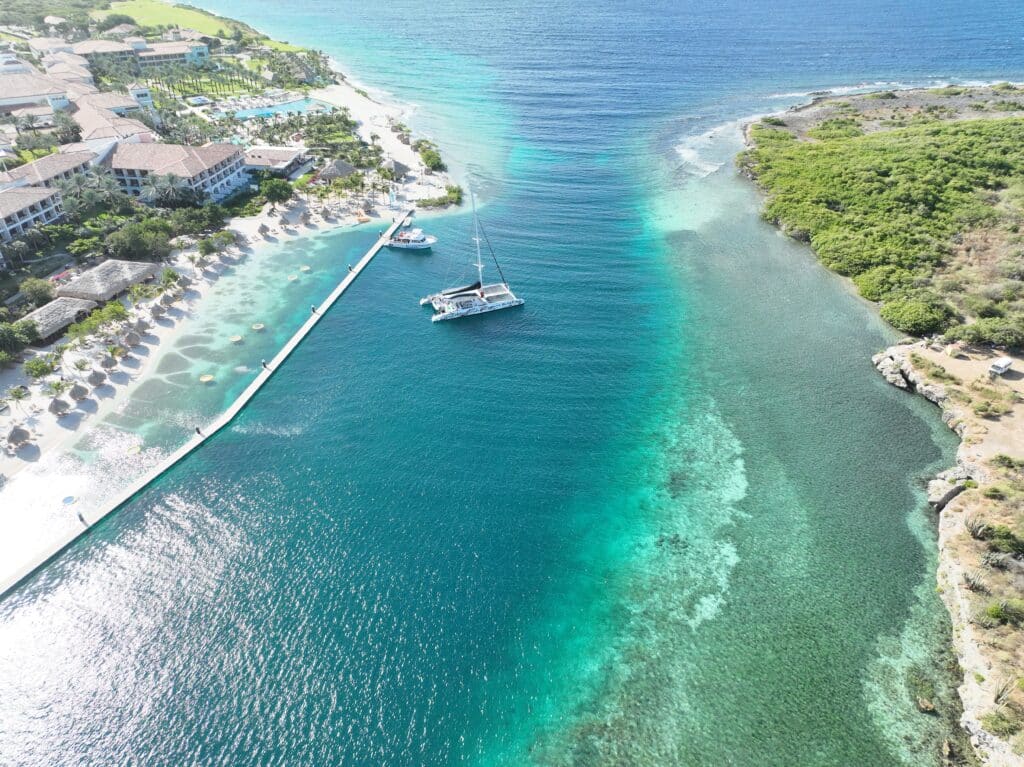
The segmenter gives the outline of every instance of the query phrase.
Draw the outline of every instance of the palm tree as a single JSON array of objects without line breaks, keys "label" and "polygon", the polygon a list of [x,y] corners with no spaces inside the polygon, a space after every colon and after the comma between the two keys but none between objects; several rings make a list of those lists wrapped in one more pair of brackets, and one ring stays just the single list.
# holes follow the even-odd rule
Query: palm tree
[{"label": "palm tree", "polygon": [[174,175],[149,174],[142,179],[140,197],[148,203],[159,205],[171,205],[186,202],[194,192],[184,179]]},{"label": "palm tree", "polygon": [[33,226],[24,232],[23,236],[26,242],[33,247],[38,248],[48,243],[49,239],[45,233],[37,226]]},{"label": "palm tree", "polygon": [[24,414],[24,408],[22,403],[30,396],[28,390],[22,386],[14,386],[7,391],[6,398],[17,406],[20,411]]},{"label": "palm tree", "polygon": [[17,258],[19,264],[23,265],[31,249],[29,245],[23,240],[13,240],[4,247],[4,251],[6,255],[12,258]]},{"label": "palm tree", "polygon": [[112,205],[116,202],[123,202],[127,196],[114,176],[108,170],[98,171],[93,172],[92,179],[93,189],[100,202],[106,205]]},{"label": "palm tree", "polygon": [[30,115],[23,115],[15,118],[15,127],[18,134],[21,134],[26,132],[35,130],[35,119]]}]

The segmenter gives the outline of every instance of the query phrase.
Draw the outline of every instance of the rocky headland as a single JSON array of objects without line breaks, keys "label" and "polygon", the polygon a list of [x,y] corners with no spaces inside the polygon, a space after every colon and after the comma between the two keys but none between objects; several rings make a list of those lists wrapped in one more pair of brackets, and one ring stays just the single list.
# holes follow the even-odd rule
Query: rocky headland
[{"label": "rocky headland", "polygon": [[[768,194],[765,217],[792,236],[811,245],[826,266],[851,278],[863,297],[881,304],[883,318],[912,337],[874,356],[872,363],[891,385],[922,396],[940,408],[943,422],[961,438],[955,464],[928,482],[927,501],[938,515],[938,590],[951,616],[953,641],[962,674],[959,692],[963,707],[960,721],[976,753],[960,755],[952,742],[943,755],[945,763],[967,763],[975,759],[993,767],[1024,766],[1024,421],[1024,358],[1011,353],[1024,337],[1017,288],[1024,284],[1009,263],[1024,256],[1020,225],[1024,213],[1013,192],[1020,176],[1012,161],[971,189],[967,174],[952,173],[921,184],[921,175],[944,162],[945,151],[958,142],[975,145],[1000,132],[1019,130],[1024,103],[1011,97],[1019,88],[1005,84],[978,88],[955,87],[816,98],[812,103],[746,126],[748,150],[738,158],[738,168]],[[1011,371],[999,377],[988,372],[994,358],[1012,356]],[[801,168],[800,145],[819,145],[809,163]],[[837,186],[864,182],[866,189],[837,191]],[[973,121],[957,136],[950,123]],[[937,190],[933,200],[920,197],[931,185]],[[847,159],[859,153],[866,158],[862,165]],[[896,252],[902,237],[908,249]],[[888,131],[892,137],[867,138]],[[1004,119],[1004,125],[979,123]]]}]

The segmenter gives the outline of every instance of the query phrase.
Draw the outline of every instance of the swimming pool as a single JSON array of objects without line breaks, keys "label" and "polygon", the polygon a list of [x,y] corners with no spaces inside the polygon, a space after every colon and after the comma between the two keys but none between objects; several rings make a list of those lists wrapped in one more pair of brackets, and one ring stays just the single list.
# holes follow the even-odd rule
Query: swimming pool
[{"label": "swimming pool", "polygon": [[270,117],[282,113],[295,113],[302,114],[312,111],[329,111],[332,107],[327,103],[311,98],[305,98],[269,106],[235,111],[234,114],[237,119],[245,120],[257,117]]}]

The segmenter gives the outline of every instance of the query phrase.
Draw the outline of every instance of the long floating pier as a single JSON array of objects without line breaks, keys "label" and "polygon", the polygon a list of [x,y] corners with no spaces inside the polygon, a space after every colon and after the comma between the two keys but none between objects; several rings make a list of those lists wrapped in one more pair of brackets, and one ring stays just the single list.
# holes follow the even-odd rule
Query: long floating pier
[{"label": "long floating pier", "polygon": [[0,578],[0,598],[57,556],[79,538],[88,533],[91,526],[120,508],[162,475],[231,423],[234,419],[273,375],[387,243],[390,238],[413,214],[413,209],[401,213],[321,304],[310,311],[310,316],[287,342],[272,360],[265,362],[254,380],[216,420],[198,429],[186,443],[112,499],[106,502],[100,510],[88,516],[79,513],[78,518],[84,524],[79,528],[66,531],[59,537],[47,542],[23,565],[15,571]]}]

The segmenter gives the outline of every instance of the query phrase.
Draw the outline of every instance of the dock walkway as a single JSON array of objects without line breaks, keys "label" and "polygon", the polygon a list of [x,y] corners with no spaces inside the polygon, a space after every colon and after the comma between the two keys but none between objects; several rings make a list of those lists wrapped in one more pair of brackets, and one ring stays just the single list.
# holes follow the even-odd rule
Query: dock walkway
[{"label": "dock walkway", "polygon": [[81,536],[86,534],[91,526],[118,509],[162,475],[232,422],[238,414],[273,375],[386,244],[389,238],[414,212],[410,209],[399,215],[390,226],[335,288],[288,341],[272,360],[266,362],[251,383],[220,416],[194,433],[188,441],[158,465],[139,478],[116,496],[105,503],[101,509],[88,515],[78,514],[84,524],[79,530],[65,531],[41,547],[17,569],[0,577],[0,598],[58,555]]}]

